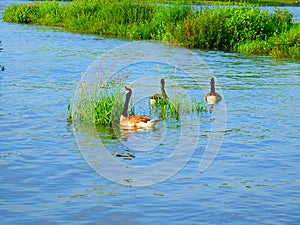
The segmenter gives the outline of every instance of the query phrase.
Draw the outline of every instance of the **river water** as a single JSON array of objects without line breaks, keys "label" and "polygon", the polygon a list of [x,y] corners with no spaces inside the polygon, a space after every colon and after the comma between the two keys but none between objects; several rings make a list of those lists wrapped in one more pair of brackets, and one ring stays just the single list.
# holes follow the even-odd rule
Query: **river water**
[{"label": "river water", "polygon": [[[0,72],[0,206],[1,224],[207,224],[300,224],[300,170],[299,166],[300,154],[300,110],[298,100],[300,93],[300,69],[299,62],[284,60],[277,61],[269,57],[262,57],[216,51],[193,51],[207,66],[217,79],[223,98],[220,105],[226,109],[226,125],[221,147],[211,165],[203,171],[199,171],[199,163],[209,140],[209,132],[218,121],[218,106],[213,114],[203,113],[200,119],[200,129],[195,149],[189,161],[175,175],[154,184],[137,186],[128,179],[124,184],[111,177],[102,176],[87,158],[82,148],[87,146],[78,132],[67,120],[67,107],[82,75],[97,57],[129,42],[124,40],[104,38],[95,36],[69,33],[60,28],[2,23],[0,37],[3,49],[0,53],[0,64],[6,68]],[[123,169],[144,164],[149,165],[158,160],[159,156],[166,157],[176,147],[172,141],[181,132],[181,136],[192,142],[198,126],[186,126],[180,131],[180,124],[172,123],[168,124],[158,123],[159,131],[151,133],[133,133],[133,139],[125,142],[111,135],[113,131],[99,131],[103,143],[113,148],[113,151],[123,153],[129,148],[138,148],[142,141],[139,135],[158,140],[158,148],[154,151],[135,152],[136,158],[131,160],[117,159],[126,165]],[[136,64],[133,70],[139,73],[130,77],[129,81],[142,78],[141,74],[149,69]],[[179,82],[193,92],[196,87],[194,81],[183,76]],[[17,1],[0,1],[1,14],[5,6]],[[122,171],[112,167],[108,172],[123,174]],[[201,77],[200,82],[203,86],[208,79]],[[156,49],[143,49],[150,54]],[[94,133],[83,132],[90,138]],[[173,48],[174,54],[183,51]],[[156,171],[157,178],[160,173]]]}]

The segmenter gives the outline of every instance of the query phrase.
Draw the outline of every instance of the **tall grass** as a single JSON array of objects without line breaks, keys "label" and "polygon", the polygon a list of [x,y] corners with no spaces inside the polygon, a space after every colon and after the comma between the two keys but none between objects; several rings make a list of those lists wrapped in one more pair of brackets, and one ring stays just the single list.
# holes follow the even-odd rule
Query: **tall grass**
[{"label": "tall grass", "polygon": [[118,123],[123,106],[124,102],[122,98],[123,87],[122,82],[120,77],[104,76],[104,78],[99,78],[97,87],[93,90],[89,90],[83,74],[83,77],[78,86],[76,96],[73,96],[72,100],[68,106],[68,120],[73,123],[79,123],[92,124],[98,126],[110,126],[114,123]]},{"label": "tall grass", "polygon": [[[299,34],[299,29],[294,29],[293,19],[291,13],[287,11],[277,10],[271,13],[266,10],[256,7],[242,5],[237,7],[225,6],[215,6],[211,7],[201,6],[196,9],[188,4],[158,5],[138,1],[134,3],[128,0],[119,1],[119,0],[75,0],[71,3],[45,2],[36,2],[28,5],[18,4],[7,8],[3,14],[3,20],[7,22],[28,23],[55,26],[61,26],[73,32],[89,33],[93,34],[126,38],[131,39],[152,39],[170,42],[189,48],[194,48],[249,52],[244,50],[264,41],[270,45],[272,49],[276,48],[277,54],[271,54],[277,57],[285,57],[299,58],[299,55],[295,51],[294,46],[287,45],[283,48],[278,46],[274,39],[280,39],[282,43],[291,39]],[[299,46],[300,40],[294,38],[295,47]],[[264,54],[270,54],[268,50]]]},{"label": "tall grass", "polygon": [[[145,0],[146,2],[159,3],[175,3],[179,2],[183,4],[230,4],[232,5],[245,4],[245,3],[253,5],[270,6],[295,6],[297,1],[293,0],[233,0],[235,1],[231,0]],[[135,0],[131,0],[133,1]]]},{"label": "tall grass", "polygon": [[277,58],[285,58],[300,59],[300,24],[295,24],[291,29],[278,35],[274,35],[274,36],[266,40],[259,40],[249,41],[241,43],[237,46],[237,50],[242,53],[254,54],[263,55],[271,55]]},{"label": "tall grass", "polygon": [[[114,76],[104,76],[104,79],[99,77],[97,88],[90,91],[83,75],[83,77],[68,107],[68,121],[72,123],[82,123],[97,126],[95,127],[119,125],[120,116],[124,106],[125,91],[124,90],[124,83],[123,79],[127,76],[123,75],[118,77]],[[183,94],[175,94],[172,96],[172,100],[157,99],[155,106],[149,104],[149,109],[144,108],[144,112],[149,112],[149,116],[155,116],[162,120],[180,120],[180,116],[183,114],[189,114],[193,113],[199,115],[203,112],[208,112],[204,102],[205,101],[195,101],[197,100],[190,101],[183,97]],[[136,110],[131,100],[128,115],[136,115]]]},{"label": "tall grass", "polygon": [[[150,114],[154,116],[158,116],[161,120],[180,120],[180,116],[183,114],[195,114],[199,116],[204,112],[208,111],[205,103],[204,100],[199,101],[198,99],[190,99],[186,98],[186,94],[182,93],[179,93],[175,92],[172,97],[171,95],[169,99],[159,98],[155,99],[155,101],[153,105],[149,103]],[[178,91],[181,88],[177,88]]]}]

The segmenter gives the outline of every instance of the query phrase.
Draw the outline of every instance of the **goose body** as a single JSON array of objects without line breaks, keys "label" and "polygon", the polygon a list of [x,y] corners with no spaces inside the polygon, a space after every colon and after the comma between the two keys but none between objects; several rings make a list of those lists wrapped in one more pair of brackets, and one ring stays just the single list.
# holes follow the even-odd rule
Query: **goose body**
[{"label": "goose body", "polygon": [[134,128],[132,127],[141,128],[153,128],[154,126],[159,120],[155,120],[142,116],[131,116],[125,117],[122,115],[121,114],[120,122],[120,126],[123,127]]},{"label": "goose body", "polygon": [[222,98],[221,97],[218,93],[210,93],[206,95],[205,98],[206,101],[209,105],[216,104],[220,101],[221,101]]},{"label": "goose body", "polygon": [[215,93],[215,85],[214,78],[211,78],[210,84],[211,86],[211,90],[210,92],[206,94],[204,98],[206,102],[210,105],[212,105],[216,104],[223,99],[222,98],[216,91]]},{"label": "goose body", "polygon": [[126,97],[123,110],[120,117],[120,127],[125,128],[154,128],[155,124],[160,121],[159,120],[155,120],[142,116],[128,116],[128,107],[130,99],[132,92],[130,88],[125,87],[126,91]]},{"label": "goose body", "polygon": [[164,79],[161,79],[160,84],[161,82],[161,93],[163,94],[154,94],[154,95],[150,97],[150,104],[154,104],[158,101],[163,99],[166,100],[168,99],[168,97],[165,90],[165,83]]}]

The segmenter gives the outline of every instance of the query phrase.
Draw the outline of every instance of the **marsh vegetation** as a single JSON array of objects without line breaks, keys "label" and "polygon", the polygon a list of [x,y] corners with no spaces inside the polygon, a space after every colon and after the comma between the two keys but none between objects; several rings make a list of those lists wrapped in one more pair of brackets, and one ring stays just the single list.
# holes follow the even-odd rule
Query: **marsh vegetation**
[{"label": "marsh vegetation", "polygon": [[75,0],[69,3],[49,2],[35,2],[31,4],[17,4],[7,8],[3,15],[3,20],[7,22],[24,23],[53,26],[61,26],[72,32],[76,32],[130,39],[156,40],[168,42],[189,48],[195,48],[213,50],[221,50],[263,55],[271,55],[277,58],[300,58],[300,28],[299,23],[293,23],[293,17],[289,11],[278,9],[271,13],[258,7],[243,4],[233,7],[229,5],[216,5],[212,6],[200,5],[194,8],[192,4],[181,4],[177,3],[171,4],[157,4],[142,2],[136,2],[125,0],[121,1],[95,0]]},{"label": "marsh vegetation", "polygon": [[[96,76],[98,80],[96,88],[89,88],[83,74],[83,77],[80,82],[77,90],[79,90],[71,100],[68,106],[68,120],[72,123],[82,123],[95,125],[96,127],[105,126],[111,126],[119,124],[120,116],[124,106],[125,86],[124,81],[126,75],[118,76],[112,75],[100,77]],[[166,120],[179,121],[182,114],[196,114],[200,117],[202,112],[207,112],[207,109],[204,100],[198,99],[188,99],[184,97],[184,94],[179,93],[175,93],[170,96],[170,99],[159,99],[153,104],[142,104],[144,107],[142,111],[143,115],[146,114],[151,117],[153,116],[161,120]],[[128,113],[129,116],[135,115],[140,113],[140,108],[136,110],[134,102],[130,101]]]}]

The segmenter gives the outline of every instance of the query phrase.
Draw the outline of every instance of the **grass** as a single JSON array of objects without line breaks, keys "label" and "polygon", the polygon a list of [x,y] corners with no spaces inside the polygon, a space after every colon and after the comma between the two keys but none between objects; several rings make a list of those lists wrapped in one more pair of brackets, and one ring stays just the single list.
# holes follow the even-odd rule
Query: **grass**
[{"label": "grass", "polygon": [[156,116],[158,115],[161,120],[180,120],[180,115],[183,114],[189,114],[194,113],[198,115],[199,116],[204,112],[208,111],[205,103],[204,100],[200,101],[195,99],[193,99],[190,101],[181,96],[184,96],[180,94],[174,94],[174,96],[172,96],[171,100],[160,98],[156,99],[155,103],[153,105],[149,104],[150,111],[150,115]]},{"label": "grass", "polygon": [[[123,75],[121,77],[105,76],[99,79],[97,87],[93,90],[89,90],[83,74],[83,77],[79,84],[77,91],[68,106],[68,121],[71,123],[82,123],[97,126],[95,127],[112,126],[119,124],[119,119],[124,106],[124,83],[123,79],[127,76]],[[180,120],[180,115],[185,114],[195,113],[199,116],[203,112],[208,112],[204,101],[198,101],[194,100],[191,102],[186,100],[182,95],[174,94],[170,100],[165,100],[163,99],[157,100],[155,105],[149,105],[149,108],[143,111],[148,111],[150,117],[155,116],[162,120]],[[131,115],[136,115],[136,111],[134,106],[131,101],[128,114]]]},{"label": "grass", "polygon": [[262,55],[271,55],[277,58],[285,58],[300,59],[300,47],[299,43],[300,37],[300,24],[295,24],[291,29],[286,32],[276,35],[272,37],[267,40],[255,40],[250,42],[246,42],[242,43],[237,46],[237,51],[242,53]]},{"label": "grass", "polygon": [[183,102],[178,99],[176,99],[171,102],[170,100],[161,98],[158,98],[153,105],[149,104],[150,111],[150,115],[152,116],[156,116],[158,115],[161,120],[168,120],[166,119],[173,120],[180,120],[180,116],[182,103]]},{"label": "grass", "polygon": [[[234,0],[206,0],[145,0],[141,2],[148,3],[156,3],[175,4],[179,4],[177,3],[184,4],[208,4],[212,5],[214,4],[221,5],[219,4],[228,5],[232,5],[245,4],[249,5],[266,6],[296,6],[295,2],[298,2],[295,0]],[[136,0],[132,0],[131,2],[136,2]]]},{"label": "grass", "polygon": [[[138,2],[151,3],[156,3],[175,4],[181,3],[186,4],[247,4],[265,6],[294,6],[296,1],[297,0],[234,0],[236,1],[230,0],[181,0],[143,0],[145,1],[140,1]],[[59,1],[73,1],[71,0],[56,0]],[[136,0],[132,0],[129,2],[136,2]],[[41,0],[44,1],[48,1],[46,0]]]},{"label": "grass", "polygon": [[69,122],[76,123],[81,123],[92,124],[97,126],[110,126],[114,123],[118,123],[118,120],[122,111],[124,102],[123,103],[122,97],[123,85],[119,78],[107,77],[103,79],[99,79],[97,87],[95,90],[89,90],[83,76],[83,78],[79,84],[78,91],[76,94],[76,99],[74,95],[68,107],[68,118]]},{"label": "grass", "polygon": [[[74,0],[73,2],[67,3],[60,3],[56,1],[46,2],[36,2],[27,5],[23,4],[17,4],[6,8],[3,14],[3,20],[7,22],[26,23],[53,26],[59,26],[64,27],[68,30],[74,32],[85,33],[131,39],[139,39],[148,40],[153,39],[168,42],[188,48],[195,48],[211,50],[217,50],[234,51],[259,54],[273,55],[275,57],[285,57],[299,59],[300,57],[295,48],[299,47],[300,43],[300,39],[294,39],[293,45],[285,45],[285,47],[278,47],[282,43],[292,39],[299,34],[299,26],[293,22],[293,17],[289,11],[276,10],[271,13],[258,7],[240,5],[236,7],[226,6],[217,6],[209,7],[202,5],[196,10],[188,4],[183,5],[178,3],[171,5],[162,5],[143,2],[138,2],[134,3],[130,0],[119,1],[115,0],[110,1],[106,0]],[[259,44],[263,45],[267,42],[269,46],[267,51],[254,51],[255,46]],[[188,3],[192,1],[179,1]],[[276,42],[279,38],[281,43]]]}]

